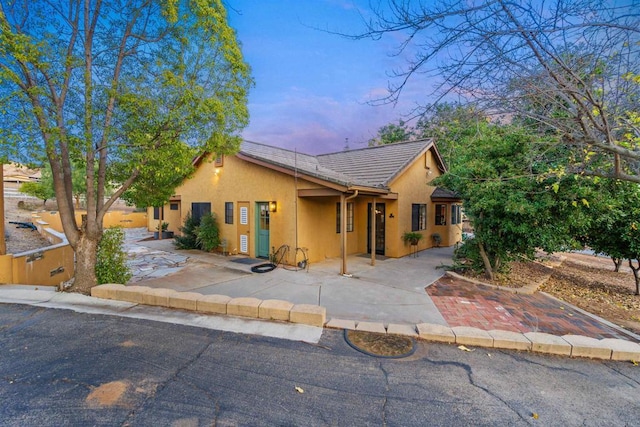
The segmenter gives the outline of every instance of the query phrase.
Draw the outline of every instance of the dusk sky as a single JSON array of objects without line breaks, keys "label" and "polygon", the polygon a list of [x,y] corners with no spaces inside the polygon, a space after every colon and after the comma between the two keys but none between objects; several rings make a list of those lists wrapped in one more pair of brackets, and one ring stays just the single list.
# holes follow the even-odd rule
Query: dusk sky
[{"label": "dusk sky", "polygon": [[391,56],[400,40],[387,37],[380,40],[352,40],[328,32],[358,33],[364,30],[363,18],[371,16],[368,0],[235,0],[228,3],[230,25],[236,29],[246,60],[250,64],[255,83],[249,98],[250,123],[243,133],[245,139],[311,154],[339,151],[345,147],[345,138],[349,138],[349,147],[353,149],[365,147],[368,140],[376,135],[377,130],[386,123],[395,122],[414,107],[416,102],[424,103],[428,87],[417,88],[419,82],[412,82],[414,89],[408,88],[398,105],[372,106],[366,102],[386,96],[389,80],[388,73],[404,64],[403,59]]}]

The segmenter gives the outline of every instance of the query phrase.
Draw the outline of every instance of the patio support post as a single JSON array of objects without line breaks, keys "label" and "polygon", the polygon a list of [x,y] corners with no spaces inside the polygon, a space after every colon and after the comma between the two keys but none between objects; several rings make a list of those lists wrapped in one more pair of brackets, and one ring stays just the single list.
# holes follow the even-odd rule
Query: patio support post
[{"label": "patio support post", "polygon": [[375,267],[376,255],[376,197],[373,197],[371,207],[372,205],[371,218],[371,265]]},{"label": "patio support post", "polygon": [[347,215],[346,200],[345,195],[343,192],[340,197],[340,210],[341,214],[340,218],[341,238],[341,251],[342,259],[340,275],[348,274],[347,273]]}]

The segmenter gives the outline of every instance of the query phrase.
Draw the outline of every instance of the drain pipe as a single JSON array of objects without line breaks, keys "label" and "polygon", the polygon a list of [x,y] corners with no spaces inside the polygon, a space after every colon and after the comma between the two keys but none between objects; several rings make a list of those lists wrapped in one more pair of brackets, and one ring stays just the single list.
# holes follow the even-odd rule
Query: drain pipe
[{"label": "drain pipe", "polygon": [[355,189],[355,193],[348,197],[345,197],[344,192],[341,196],[341,241],[342,263],[340,275],[346,276],[347,274],[347,201],[353,199],[358,196],[359,190]]}]

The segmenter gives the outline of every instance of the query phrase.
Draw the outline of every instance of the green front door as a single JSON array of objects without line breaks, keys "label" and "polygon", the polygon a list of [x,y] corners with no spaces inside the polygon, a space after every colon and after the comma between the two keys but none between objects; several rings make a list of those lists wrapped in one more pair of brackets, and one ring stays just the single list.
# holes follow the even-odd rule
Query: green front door
[{"label": "green front door", "polygon": [[257,219],[257,238],[256,247],[257,249],[256,256],[260,258],[268,258],[269,256],[269,204],[264,202],[259,202],[256,209]]}]

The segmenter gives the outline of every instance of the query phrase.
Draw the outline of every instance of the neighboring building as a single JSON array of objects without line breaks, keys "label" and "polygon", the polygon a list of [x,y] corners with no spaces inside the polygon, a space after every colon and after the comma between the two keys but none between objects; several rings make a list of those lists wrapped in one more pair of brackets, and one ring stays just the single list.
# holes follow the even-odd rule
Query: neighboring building
[{"label": "neighboring building", "polygon": [[430,181],[445,171],[445,166],[432,140],[426,139],[313,156],[257,143],[245,141],[237,154],[228,156],[203,155],[195,159],[196,171],[177,188],[175,194],[164,208],[149,208],[149,230],[155,230],[160,219],[169,223],[169,230],[177,232],[189,211],[195,218],[209,212],[215,213],[225,243],[223,248],[227,253],[267,258],[282,245],[290,245],[294,254],[296,246],[306,248],[311,263],[344,255],[342,273],[346,273],[346,255],[374,252],[389,257],[399,257],[410,254],[412,248],[401,239],[405,232],[414,231],[424,234],[418,245],[419,250],[434,246],[433,233],[439,233],[442,247],[460,242],[462,233],[460,210],[462,202],[455,194],[429,185]]},{"label": "neighboring building", "polygon": [[39,181],[41,177],[41,172],[35,169],[31,169],[25,166],[21,165],[17,163],[10,163],[8,164],[3,164],[3,181],[9,183],[22,184],[20,183],[28,182]]}]

